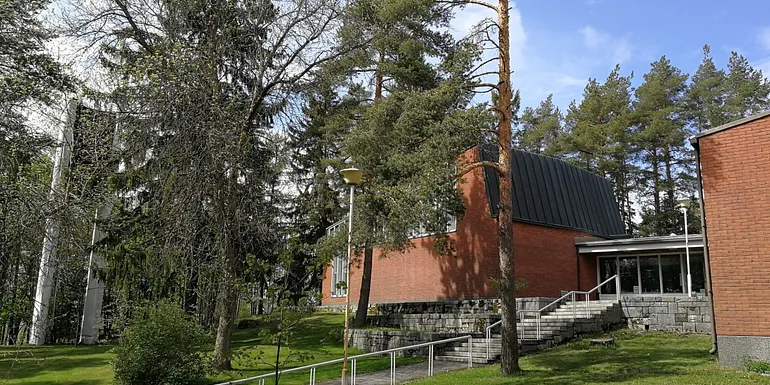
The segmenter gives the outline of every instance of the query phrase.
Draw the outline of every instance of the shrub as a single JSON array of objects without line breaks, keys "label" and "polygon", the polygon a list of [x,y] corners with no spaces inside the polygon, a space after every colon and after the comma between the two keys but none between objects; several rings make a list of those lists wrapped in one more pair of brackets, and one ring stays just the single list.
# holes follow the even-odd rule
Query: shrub
[{"label": "shrub", "polygon": [[756,360],[752,358],[747,357],[742,360],[742,364],[747,371],[755,372],[760,373],[770,373],[770,363],[766,362],[767,361]]},{"label": "shrub", "polygon": [[237,324],[237,329],[241,330],[244,329],[253,329],[261,327],[262,325],[261,321],[256,319],[251,318],[247,318],[245,319],[241,319]]},{"label": "shrub", "polygon": [[198,350],[204,339],[204,332],[183,309],[169,302],[162,301],[158,303],[138,309],[132,318],[130,326],[122,333],[119,344],[114,350],[116,356],[113,363],[116,384],[127,385],[181,385],[200,383],[204,378],[205,374],[203,357]]}]

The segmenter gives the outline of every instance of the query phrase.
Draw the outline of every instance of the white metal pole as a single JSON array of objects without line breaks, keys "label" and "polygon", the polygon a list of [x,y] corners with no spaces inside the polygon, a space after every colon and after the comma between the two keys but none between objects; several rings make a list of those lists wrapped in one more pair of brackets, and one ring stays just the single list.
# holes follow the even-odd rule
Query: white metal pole
[{"label": "white metal pole", "polygon": [[688,297],[692,297],[692,282],[690,266],[689,243],[688,224],[688,220],[687,209],[683,207],[682,211],[684,216],[684,222],[685,244],[686,251],[687,271],[687,285]]},{"label": "white metal pole", "polygon": [[350,297],[350,282],[352,251],[352,226],[354,202],[354,185],[350,184],[350,203],[349,214],[348,237],[348,244],[346,280],[345,287],[346,285],[346,300],[345,313],[344,330],[343,353],[343,360],[341,385],[346,385],[348,348],[349,330],[349,319]]}]

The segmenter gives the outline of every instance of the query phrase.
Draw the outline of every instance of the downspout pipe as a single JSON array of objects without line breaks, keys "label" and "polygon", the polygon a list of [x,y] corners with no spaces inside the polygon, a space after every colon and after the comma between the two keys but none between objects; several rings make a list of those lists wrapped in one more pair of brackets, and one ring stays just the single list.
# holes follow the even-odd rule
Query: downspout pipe
[{"label": "downspout pipe", "polygon": [[712,355],[718,353],[718,348],[713,291],[711,277],[711,268],[709,254],[709,248],[704,198],[705,198],[703,187],[701,169],[699,143],[697,138],[692,138],[691,143],[695,151],[697,185],[699,196],[699,202],[701,218],[701,233],[703,238],[704,260],[706,267],[705,283],[709,304],[711,323],[712,349],[708,352]]}]

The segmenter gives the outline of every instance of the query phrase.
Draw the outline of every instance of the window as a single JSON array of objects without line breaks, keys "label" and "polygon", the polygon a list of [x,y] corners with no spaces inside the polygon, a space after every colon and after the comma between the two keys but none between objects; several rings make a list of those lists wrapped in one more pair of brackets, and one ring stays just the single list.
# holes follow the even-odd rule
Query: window
[{"label": "window", "polygon": [[339,254],[334,257],[332,263],[331,295],[333,297],[342,297],[346,296],[347,292],[346,284],[345,284],[347,277],[347,271],[348,265],[346,256]]},{"label": "window", "polygon": [[645,256],[643,257],[639,257],[639,267],[641,282],[641,292],[647,294],[659,294],[661,290],[660,283],[659,258],[658,256]]},{"label": "window", "polygon": [[618,259],[618,262],[620,274],[621,293],[639,293],[639,285],[638,274],[637,257],[623,257]]},{"label": "window", "polygon": [[[602,282],[617,273],[620,277],[621,294],[648,294],[652,295],[671,294],[686,294],[686,276],[687,272],[686,257],[683,253],[681,254],[631,256],[623,257],[599,257],[598,262],[598,281]],[[703,255],[699,253],[691,253],[690,262],[693,292],[699,293],[704,289],[705,269]],[[600,294],[615,294],[615,282],[602,286]]]},{"label": "window", "polygon": [[663,293],[683,293],[684,291],[683,287],[682,272],[680,265],[680,255],[670,256],[661,256],[660,258]]},{"label": "window", "polygon": [[[332,260],[332,264],[331,268],[332,272],[331,280],[331,297],[346,297],[347,291],[345,283],[347,278],[347,273],[348,265],[347,256],[343,253],[338,253]],[[336,233],[344,228],[345,221],[342,220],[328,227],[326,231],[326,236]]]}]

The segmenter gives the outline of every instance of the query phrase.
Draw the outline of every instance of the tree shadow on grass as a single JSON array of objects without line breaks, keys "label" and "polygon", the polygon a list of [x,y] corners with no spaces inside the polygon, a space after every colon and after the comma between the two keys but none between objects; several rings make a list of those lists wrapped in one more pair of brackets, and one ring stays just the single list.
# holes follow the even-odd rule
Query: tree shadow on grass
[{"label": "tree shadow on grass", "polygon": [[[549,385],[555,384],[608,383],[636,380],[653,377],[666,377],[683,375],[692,367],[701,366],[713,360],[701,346],[694,346],[686,341],[674,341],[678,336],[664,334],[647,336],[636,338],[625,338],[620,334],[614,347],[588,347],[588,341],[582,341],[551,351],[547,354],[536,354],[528,357],[527,362],[535,369],[525,371],[525,377],[540,384]],[[665,349],[660,347],[666,345]]]}]

